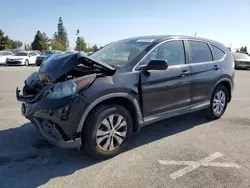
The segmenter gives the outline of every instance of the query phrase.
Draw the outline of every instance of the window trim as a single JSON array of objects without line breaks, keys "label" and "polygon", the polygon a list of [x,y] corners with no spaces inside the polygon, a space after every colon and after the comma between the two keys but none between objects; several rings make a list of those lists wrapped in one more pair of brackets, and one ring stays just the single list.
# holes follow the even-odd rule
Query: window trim
[{"label": "window trim", "polygon": [[[132,72],[137,72],[140,70],[137,70],[137,67],[145,60],[147,56],[159,46],[165,43],[173,41],[182,41],[184,53],[184,64],[180,64],[183,65],[184,65],[188,64],[187,57],[187,52],[185,43],[185,39],[181,39],[179,38],[177,39],[169,39],[162,41],[157,44],[145,54],[137,64],[133,67]],[[177,66],[181,66],[179,65],[174,65],[172,66],[171,67]]]}]

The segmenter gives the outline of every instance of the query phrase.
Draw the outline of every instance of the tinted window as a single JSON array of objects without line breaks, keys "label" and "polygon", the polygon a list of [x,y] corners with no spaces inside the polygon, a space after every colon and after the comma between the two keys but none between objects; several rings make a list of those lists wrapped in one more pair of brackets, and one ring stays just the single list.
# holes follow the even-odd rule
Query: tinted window
[{"label": "tinted window", "polygon": [[212,56],[211,51],[207,44],[203,42],[192,41],[188,41],[189,48],[190,54],[189,61],[190,63],[207,62],[212,61]]},{"label": "tinted window", "polygon": [[29,54],[26,52],[19,52],[14,55],[16,56],[27,56]]},{"label": "tinted window", "polygon": [[153,50],[149,55],[149,60],[153,60],[158,59],[156,60],[162,59],[167,60],[169,66],[174,65],[185,64],[185,59],[184,46],[182,41],[171,41],[160,45]]},{"label": "tinted window", "polygon": [[218,60],[222,59],[225,53],[223,51],[216,47],[212,45],[210,45],[213,53],[213,56],[214,60]]}]

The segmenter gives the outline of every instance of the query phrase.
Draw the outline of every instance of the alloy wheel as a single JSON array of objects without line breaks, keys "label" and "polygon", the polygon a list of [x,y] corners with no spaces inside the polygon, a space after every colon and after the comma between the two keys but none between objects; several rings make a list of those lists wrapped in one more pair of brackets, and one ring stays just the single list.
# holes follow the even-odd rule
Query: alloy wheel
[{"label": "alloy wheel", "polygon": [[99,127],[96,134],[96,140],[98,147],[104,151],[111,151],[120,146],[123,142],[126,136],[127,132],[127,123],[124,118],[120,115],[116,114],[112,114],[105,118],[99,126]]},{"label": "alloy wheel", "polygon": [[226,93],[225,95],[224,91],[220,90],[215,94],[213,101],[213,109],[214,113],[218,115],[222,113],[225,107],[226,103]]}]

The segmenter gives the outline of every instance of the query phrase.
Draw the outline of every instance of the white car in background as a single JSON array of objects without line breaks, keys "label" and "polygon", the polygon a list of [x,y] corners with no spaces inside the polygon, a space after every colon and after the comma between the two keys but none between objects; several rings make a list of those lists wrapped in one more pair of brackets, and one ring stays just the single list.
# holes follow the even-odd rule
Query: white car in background
[{"label": "white car in background", "polygon": [[27,65],[25,66],[31,65],[36,63],[36,59],[39,54],[33,51],[21,51],[17,53],[13,56],[6,59],[6,64],[9,65]]},{"label": "white car in background", "polygon": [[6,59],[12,57],[14,54],[10,51],[0,51],[0,64],[6,64]]}]

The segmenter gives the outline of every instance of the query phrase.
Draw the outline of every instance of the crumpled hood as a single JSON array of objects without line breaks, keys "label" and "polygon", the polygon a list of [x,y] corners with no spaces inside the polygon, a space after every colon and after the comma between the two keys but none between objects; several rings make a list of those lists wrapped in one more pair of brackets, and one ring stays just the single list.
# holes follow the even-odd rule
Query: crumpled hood
[{"label": "crumpled hood", "polygon": [[99,61],[94,60],[87,56],[86,56],[81,52],[73,54],[54,54],[51,56],[45,59],[40,67],[39,72],[39,74],[44,74],[49,77],[50,81],[54,82],[62,76],[66,74],[75,68],[80,64],[85,62],[88,63],[92,63],[98,65],[102,68],[108,71],[114,72],[116,69],[109,65]]}]

